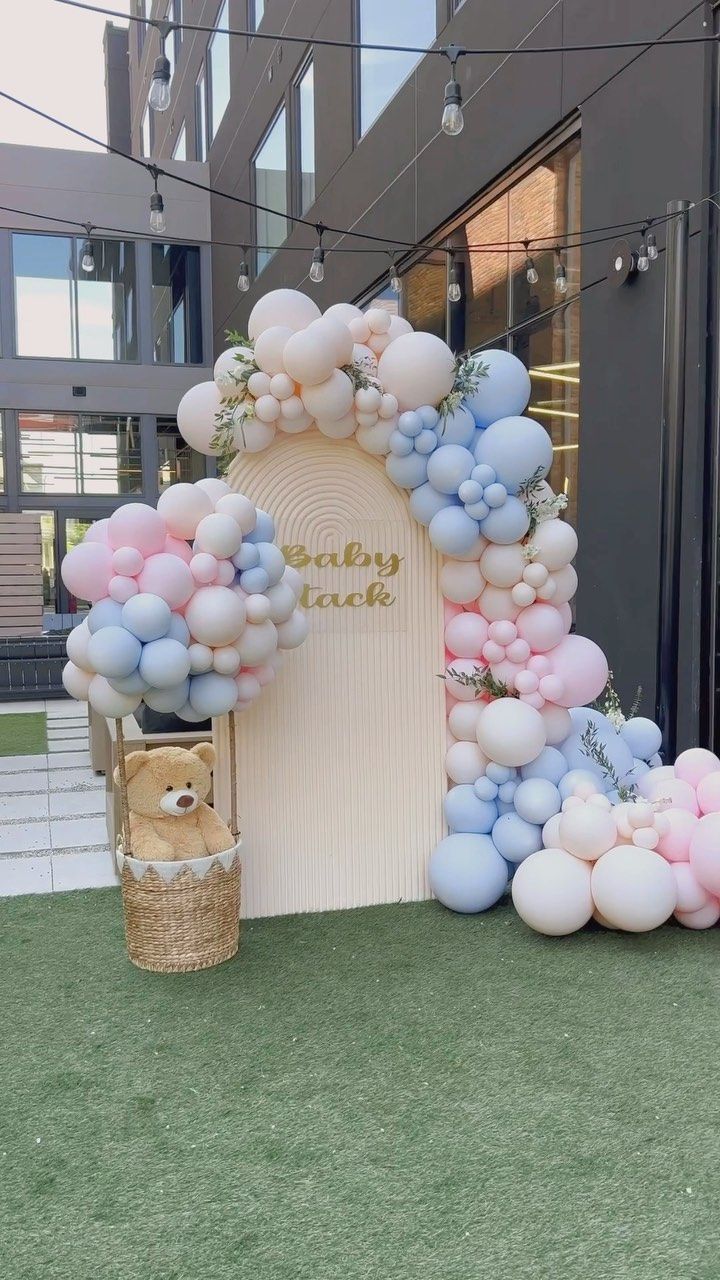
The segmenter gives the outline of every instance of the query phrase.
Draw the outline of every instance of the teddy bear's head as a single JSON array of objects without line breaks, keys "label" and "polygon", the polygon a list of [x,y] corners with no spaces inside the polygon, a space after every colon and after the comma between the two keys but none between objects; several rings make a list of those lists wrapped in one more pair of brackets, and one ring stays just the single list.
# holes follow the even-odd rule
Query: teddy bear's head
[{"label": "teddy bear's head", "polygon": [[[142,752],[133,752],[126,757],[127,788],[129,807],[132,812],[148,817],[171,816],[184,816],[192,813],[209,794],[211,785],[211,769],[215,762],[215,749],[210,743],[199,743],[190,750],[173,746]],[[119,784],[119,771],[116,767],[114,781]]]}]

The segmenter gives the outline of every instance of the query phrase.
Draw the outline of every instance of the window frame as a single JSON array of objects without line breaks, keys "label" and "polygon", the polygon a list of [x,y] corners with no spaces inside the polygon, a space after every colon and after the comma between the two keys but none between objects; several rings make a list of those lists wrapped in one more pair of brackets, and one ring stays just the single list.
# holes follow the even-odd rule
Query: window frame
[{"label": "window frame", "polygon": [[290,144],[292,128],[292,116],[288,111],[287,95],[285,94],[252,153],[250,160],[250,200],[257,202],[256,168],[257,158],[282,114],[285,114],[285,146],[286,208],[284,216],[286,224],[286,232],[283,242],[274,249],[270,258],[259,269],[258,262],[258,245],[259,241],[257,221],[259,210],[253,209],[254,232],[253,267],[254,279],[258,279],[277,253],[281,250],[290,233],[291,228],[288,224],[294,212],[293,203],[293,189],[292,158],[290,150]]},{"label": "window frame", "polygon": [[[289,131],[286,124],[286,148],[290,147],[291,197],[290,212],[302,218],[317,200],[316,168],[315,107],[315,62],[312,49],[310,49],[299,66],[290,87]],[[314,189],[313,198],[307,206],[303,207],[302,188],[302,140],[301,135],[302,119],[300,93],[302,82],[311,68],[313,72],[313,183]]]},{"label": "window frame", "polygon": [[[231,54],[231,37],[217,31],[218,26],[229,27],[229,0],[222,0],[215,20],[213,33],[208,40],[205,62],[206,84],[206,114],[207,148],[209,152],[229,107],[232,95]],[[229,85],[228,98],[220,118],[215,124],[212,102],[213,89],[212,46],[218,36],[227,41],[228,49],[228,79]],[[225,21],[221,23],[221,18],[225,11]]]},{"label": "window frame", "polygon": [[[205,331],[204,315],[202,302],[203,256],[200,244],[158,238],[151,243],[150,270],[149,276],[150,310],[149,324],[150,356],[149,362],[154,368],[185,369],[199,368],[203,367],[208,336]],[[200,357],[197,361],[177,361],[159,360],[155,358],[155,336],[153,294],[153,289],[160,286],[153,285],[152,252],[156,247],[167,246],[197,250],[198,290],[199,305],[197,310],[199,331]],[[171,312],[174,316],[176,309]]]},{"label": "window frame", "polygon": [[207,97],[208,90],[207,69],[205,60],[203,60],[195,81],[194,92],[194,122],[195,160],[206,164],[209,149],[208,136]]},{"label": "window frame", "polygon": [[[417,69],[424,55],[420,55],[414,67],[400,83],[372,122],[362,131],[362,49],[357,47],[353,50],[352,67],[352,99],[354,144],[358,145],[381,120],[384,113]],[[362,0],[352,0],[352,39],[359,47],[362,37],[362,19],[361,10]],[[434,47],[446,20],[445,15],[438,13],[437,0],[434,1],[435,18],[435,34],[427,49]]]},{"label": "window frame", "polygon": [[267,0],[261,0],[263,7],[263,11],[259,19],[257,17],[257,0],[247,0],[247,27],[248,31],[253,32],[257,31],[265,17],[267,9]]},{"label": "window frame", "polygon": [[[184,118],[177,135],[171,158],[181,161],[187,161],[187,132],[186,121]],[[182,139],[185,155],[180,158],[177,154]]]}]

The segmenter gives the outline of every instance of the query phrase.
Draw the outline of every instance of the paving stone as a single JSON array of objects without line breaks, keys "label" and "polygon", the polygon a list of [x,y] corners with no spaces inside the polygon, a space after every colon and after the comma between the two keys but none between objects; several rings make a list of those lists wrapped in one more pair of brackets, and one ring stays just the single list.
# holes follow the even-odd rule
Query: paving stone
[{"label": "paving stone", "polygon": [[50,826],[50,846],[53,850],[70,849],[78,849],[101,846],[107,842],[107,828],[104,816],[52,820]]},{"label": "paving stone", "polygon": [[49,893],[52,889],[52,869],[50,852],[42,856],[0,858],[0,897],[37,893]]}]

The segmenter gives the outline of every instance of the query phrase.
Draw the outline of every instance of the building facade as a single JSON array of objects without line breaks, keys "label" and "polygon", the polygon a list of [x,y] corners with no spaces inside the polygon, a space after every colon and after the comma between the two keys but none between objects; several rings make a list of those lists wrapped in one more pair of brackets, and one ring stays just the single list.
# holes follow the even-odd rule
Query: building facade
[{"label": "building facade", "polygon": [[[139,16],[205,24],[211,32],[174,31],[166,42],[173,67],[171,109],[158,116],[146,104],[159,33],[145,22],[130,24],[131,142],[137,155],[206,163],[212,188],[268,207],[258,211],[217,194],[212,197],[213,344],[217,355],[229,326],[241,330],[258,295],[281,285],[311,290],[321,308],[342,299],[396,304],[416,326],[440,333],[458,350],[502,345],[517,353],[531,369],[533,414],[547,426],[555,447],[554,486],[565,491],[580,540],[577,628],[604,646],[624,701],[642,684],[647,714],[662,702],[668,664],[661,613],[668,503],[681,553],[671,585],[679,622],[672,657],[677,746],[717,742],[716,661],[717,209],[709,200],[690,211],[680,350],[670,371],[666,337],[666,208],[669,200],[699,201],[717,188],[717,46],[705,40],[716,28],[714,5],[681,0],[639,0],[631,6],[580,0],[529,0],[521,5],[494,0],[190,0],[137,0]],[[458,59],[465,125],[461,135],[448,138],[439,127],[449,63],[444,58],[317,44],[315,38],[401,46],[458,46],[503,50]],[[629,251],[638,251],[640,221],[654,217],[659,258],[621,287],[615,287],[614,242],[627,236]],[[315,231],[289,221],[289,215],[382,238],[372,253],[345,252],[362,243],[328,230],[325,278],[319,286],[307,281]],[[447,302],[447,256],[406,249],[427,238],[457,248],[462,280],[461,302]],[[662,39],[688,38],[688,44],[569,52],[567,46]],[[388,292],[388,249],[394,249],[403,287],[399,300]],[[517,246],[482,251],[473,247],[529,240],[537,280]],[[252,287],[243,294],[235,286],[247,245]],[[668,445],[668,380],[675,387],[676,431]],[[583,246],[555,251],[581,232]],[[214,29],[229,26],[249,33],[235,37]],[[566,50],[531,55],[523,50],[547,47]],[[567,289],[556,287],[559,264]],[[297,40],[258,38],[269,33]]]},{"label": "building facade", "polygon": [[[150,237],[147,208],[152,185],[146,172],[117,156],[4,145],[0,154],[0,264],[0,511],[40,511],[42,515],[44,604],[47,615],[75,613],[77,605],[60,580],[59,562],[94,520],[105,517],[123,500],[156,502],[159,492],[172,481],[197,479],[206,474],[206,459],[191,451],[179,435],[175,415],[179,399],[194,382],[212,375],[212,340],[208,197],[166,179],[167,238]],[[201,183],[208,181],[206,165],[188,166]],[[90,235],[73,221],[80,216],[91,225]]]}]

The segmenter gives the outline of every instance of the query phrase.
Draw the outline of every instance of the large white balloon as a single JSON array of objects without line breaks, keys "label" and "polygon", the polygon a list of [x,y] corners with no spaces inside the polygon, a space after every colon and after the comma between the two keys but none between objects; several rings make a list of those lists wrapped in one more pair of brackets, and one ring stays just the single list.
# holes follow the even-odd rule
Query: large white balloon
[{"label": "large white balloon", "polygon": [[468,562],[449,560],[443,564],[440,573],[440,588],[443,595],[449,601],[459,604],[468,604],[477,599],[485,587],[485,581],[479,564],[476,560]]},{"label": "large white balloon", "polygon": [[333,339],[334,330],[330,322],[323,327],[320,322],[292,335],[284,349],[283,358],[285,370],[290,377],[305,387],[313,386],[325,382],[336,367],[335,345]]},{"label": "large white balloon", "polygon": [[278,631],[274,624],[269,620],[256,624],[248,623],[235,645],[239,654],[242,666],[252,667],[260,665],[268,660],[278,647]]},{"label": "large white balloon", "polygon": [[77,666],[74,661],[68,661],[65,665],[62,672],[62,683],[70,696],[80,701],[88,701],[89,691],[94,676],[88,671]]},{"label": "large white balloon", "polygon": [[515,907],[524,922],[536,931],[551,936],[563,936],[582,928],[591,918],[593,911],[593,900],[591,892],[591,872],[589,863],[573,857],[563,849],[547,848],[533,853],[518,866],[512,881],[512,896]]},{"label": "large white balloon", "polygon": [[215,363],[213,374],[214,380],[219,390],[225,395],[237,393],[242,384],[242,379],[254,362],[253,351],[248,348],[236,346],[223,351]]},{"label": "large white balloon", "polygon": [[363,314],[360,308],[353,304],[345,303],[336,303],[327,308],[323,314],[324,318],[332,317],[340,321],[346,326],[354,319],[361,318]]},{"label": "large white balloon", "polygon": [[210,443],[217,430],[215,418],[222,406],[222,395],[213,381],[199,383],[189,389],[182,398],[178,406],[176,418],[179,431],[187,443],[199,452],[211,456],[217,452]]},{"label": "large white balloon", "polygon": [[194,538],[199,521],[213,512],[213,502],[209,494],[194,484],[178,483],[170,486],[160,494],[157,505],[157,510],[165,521],[170,535],[183,539]]},{"label": "large white balloon", "polygon": [[306,409],[318,422],[328,422],[339,421],[352,410],[354,399],[353,385],[348,375],[334,367],[329,376],[319,384],[307,385],[303,384],[301,388],[301,396]]},{"label": "large white balloon", "polygon": [[231,516],[239,526],[243,534],[251,533],[255,529],[256,523],[256,508],[249,498],[239,493],[229,493],[220,498],[215,507],[217,513]]},{"label": "large white balloon", "polygon": [[238,552],[242,542],[242,532],[239,525],[230,513],[214,512],[202,519],[198,524],[195,538],[197,551],[208,553],[217,558],[230,558]]},{"label": "large white balloon", "polygon": [[632,845],[619,845],[603,855],[594,865],[592,872],[592,893],[595,904],[601,914],[613,927],[632,932],[644,932],[656,928],[667,920],[676,908],[677,888],[671,865],[660,855],[650,850]]},{"label": "large white balloon", "polygon": [[436,406],[453,389],[456,367],[452,351],[441,339],[432,334],[423,332],[414,332],[402,335],[390,344],[382,354],[378,366],[379,379],[385,391],[396,396],[401,411],[413,409],[426,404]]},{"label": "large white balloon", "polygon": [[231,645],[240,636],[246,621],[246,613],[243,601],[232,589],[220,586],[208,586],[197,590],[185,609],[185,619],[194,640],[212,647]]},{"label": "large white balloon", "polygon": [[537,757],[546,745],[545,723],[537,710],[515,698],[496,699],[485,707],[478,721],[477,740],[482,750],[490,760],[506,766],[519,767],[529,763]]},{"label": "large white balloon", "polygon": [[541,563],[549,570],[560,570],[570,563],[577,551],[578,541],[575,531],[567,522],[559,519],[550,519],[539,524],[532,537],[532,544],[536,548],[535,561]]},{"label": "large white balloon", "polygon": [[271,291],[260,298],[251,311],[248,323],[248,336],[252,339],[257,339],[264,331],[272,326],[285,325],[294,332],[305,328],[321,316],[320,310],[312,299],[298,291],[284,288]]},{"label": "large white balloon", "polygon": [[309,629],[307,617],[303,611],[296,608],[288,619],[277,626],[278,648],[285,650],[296,648],[303,643],[307,636]]},{"label": "large white balloon", "polygon": [[131,715],[138,707],[141,701],[141,694],[124,694],[117,691],[111,686],[105,677],[96,674],[90,682],[88,690],[88,700],[95,711],[108,718],[121,718],[127,715]]},{"label": "large white balloon", "polygon": [[233,442],[238,452],[253,453],[259,452],[267,448],[274,438],[276,433],[276,423],[267,423],[255,418],[240,418],[233,429]]}]

